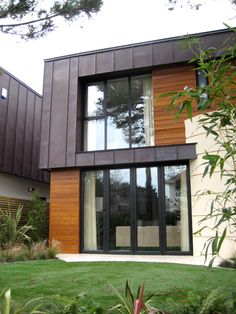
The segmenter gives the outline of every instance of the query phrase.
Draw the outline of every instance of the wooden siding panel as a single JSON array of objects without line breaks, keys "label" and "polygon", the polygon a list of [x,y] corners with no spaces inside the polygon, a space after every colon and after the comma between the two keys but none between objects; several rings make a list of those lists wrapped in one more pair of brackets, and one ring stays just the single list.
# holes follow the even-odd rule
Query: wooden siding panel
[{"label": "wooden siding panel", "polygon": [[[181,91],[185,86],[189,86],[196,87],[195,78],[195,73],[192,65],[180,65],[176,66],[156,69],[153,70],[153,83],[154,105],[154,114],[155,136],[155,145],[185,144],[185,131],[184,120],[188,118],[187,113],[183,113],[179,119],[175,121],[174,113],[167,110],[167,107],[169,103],[168,98],[164,98],[159,96],[163,93],[174,91]],[[195,109],[194,108],[193,115],[199,114],[199,110]]]},{"label": "wooden siding panel", "polygon": [[79,247],[80,217],[80,174],[79,170],[70,169],[68,170],[53,170],[51,173],[50,206],[50,232],[49,236],[51,240],[56,239],[62,243],[62,249],[64,253],[79,253],[80,249]]}]

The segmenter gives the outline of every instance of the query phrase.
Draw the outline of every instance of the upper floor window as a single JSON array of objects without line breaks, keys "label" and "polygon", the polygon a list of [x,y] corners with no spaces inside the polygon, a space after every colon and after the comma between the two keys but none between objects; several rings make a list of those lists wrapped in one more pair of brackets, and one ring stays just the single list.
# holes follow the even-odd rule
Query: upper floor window
[{"label": "upper floor window", "polygon": [[152,84],[151,75],[140,75],[138,76],[127,77],[100,81],[101,82],[90,83],[85,86],[85,101],[84,124],[84,150],[87,151],[112,149],[127,148],[143,146],[150,146],[154,145],[154,120],[152,98]]}]

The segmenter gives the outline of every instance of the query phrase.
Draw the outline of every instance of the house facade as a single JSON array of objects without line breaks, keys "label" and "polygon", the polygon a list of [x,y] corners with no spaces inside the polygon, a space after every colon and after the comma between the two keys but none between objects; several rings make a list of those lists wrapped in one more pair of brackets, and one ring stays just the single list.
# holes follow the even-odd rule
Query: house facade
[{"label": "house facade", "polygon": [[[161,40],[106,49],[60,57],[45,60],[40,156],[40,168],[51,172],[50,202],[50,238],[61,241],[64,253],[110,253],[143,254],[169,254],[198,255],[201,239],[193,236],[193,226],[194,222],[191,191],[192,187],[192,163],[198,159],[196,143],[186,129],[184,122],[188,117],[185,113],[177,121],[172,113],[167,110],[168,100],[160,95],[167,92],[182,90],[186,86],[195,86],[204,80],[200,72],[194,71],[194,65],[187,62],[192,56],[192,52],[183,48],[184,39],[176,38]],[[227,30],[198,34],[204,47],[223,47],[227,38],[227,44],[235,40]],[[201,113],[195,108],[194,115]]]},{"label": "house facade", "polygon": [[30,201],[32,198],[32,191],[36,191],[45,200],[49,201],[49,171],[39,170],[39,150],[41,126],[42,106],[42,97],[29,87],[4,69],[0,67],[0,208],[3,209],[11,208],[13,210],[17,208],[20,204],[24,204],[23,211],[27,211],[30,205]]}]

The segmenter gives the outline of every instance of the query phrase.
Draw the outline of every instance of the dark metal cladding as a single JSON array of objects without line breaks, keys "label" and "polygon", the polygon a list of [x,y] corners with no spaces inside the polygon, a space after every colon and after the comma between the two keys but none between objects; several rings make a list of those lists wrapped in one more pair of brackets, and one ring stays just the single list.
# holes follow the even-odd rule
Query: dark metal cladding
[{"label": "dark metal cladding", "polygon": [[[142,151],[134,153],[121,152],[99,152],[83,156],[78,153],[83,151],[82,145],[83,129],[83,102],[81,94],[81,87],[84,81],[99,79],[102,77],[113,77],[126,73],[142,73],[148,69],[150,70],[154,67],[180,63],[188,61],[193,55],[190,51],[184,49],[184,41],[183,37],[177,37],[173,38],[165,39],[87,52],[45,60],[44,90],[41,135],[40,162],[40,169],[46,169],[63,167],[86,166],[91,166],[92,162],[95,166],[106,165],[105,160],[110,165],[130,163],[138,161],[142,162],[143,158],[151,160],[151,156],[144,156]],[[235,36],[228,29],[211,32],[191,35],[199,38],[204,48],[215,46],[218,47],[224,47],[227,38],[232,37],[228,42],[235,40]],[[177,150],[176,146],[172,146],[168,148],[155,148],[155,161],[176,160],[181,156],[185,159],[185,152]],[[87,162],[85,156],[89,157]],[[191,154],[187,151],[187,156]]]},{"label": "dark metal cladding", "polygon": [[133,68],[133,63],[132,48],[129,48],[125,49],[120,49],[115,51],[114,54],[115,71],[120,71],[129,69]]},{"label": "dark metal cladding", "polygon": [[35,102],[34,122],[33,129],[33,135],[32,154],[32,159],[31,176],[32,178],[37,179],[38,177],[38,171],[39,163],[38,165],[40,143],[40,139],[41,119],[41,110],[42,112],[41,103],[41,99],[36,97]]},{"label": "dark metal cladding", "polygon": [[196,153],[195,144],[174,145],[170,146],[148,147],[128,149],[113,150],[92,152],[88,152],[80,153],[76,154],[76,166],[78,167],[105,166],[118,166],[126,164],[138,165],[149,163],[164,162],[189,160],[196,159]]},{"label": "dark metal cladding", "polygon": [[133,49],[133,67],[136,68],[148,67],[152,66],[153,62],[152,61],[152,45],[147,45],[143,46],[135,47]]},{"label": "dark metal cladding", "polygon": [[49,163],[49,167],[54,166],[66,166],[66,152],[67,130],[68,99],[69,81],[69,59],[63,60],[55,61],[54,66],[53,78],[52,89],[51,117],[50,130]]},{"label": "dark metal cladding", "polygon": [[168,63],[173,63],[173,43],[174,42],[171,41],[167,42],[157,43],[152,45],[153,53],[153,65],[156,65]]},{"label": "dark metal cladding", "polygon": [[68,111],[67,132],[67,139],[66,160],[66,166],[75,166],[75,159],[76,137],[76,127],[77,105],[77,101],[78,97],[77,93],[78,87],[78,58],[74,58],[70,59],[70,65],[69,86],[69,90]]},{"label": "dark metal cladding", "polygon": [[134,150],[118,150],[114,152],[114,163],[117,164],[122,164],[133,163],[134,161]]},{"label": "dark metal cladding", "polygon": [[7,97],[5,98],[0,96],[0,171],[6,173],[25,177],[30,179],[34,179],[40,181],[48,182],[48,178],[44,179],[44,171],[38,170],[39,158],[39,146],[41,123],[41,114],[42,100],[41,96],[15,77],[5,70],[0,67],[0,92],[2,93],[3,87],[7,92]]},{"label": "dark metal cladding", "polygon": [[4,158],[3,171],[11,173],[13,170],[14,155],[16,130],[16,121],[17,115],[18,99],[18,95],[19,83],[15,80],[12,78],[10,78],[10,82],[8,94],[9,99],[8,101],[6,130],[5,137],[4,154]]},{"label": "dark metal cladding", "polygon": [[50,142],[49,144],[50,129],[51,109],[52,95],[52,91],[53,85],[52,87],[53,69],[53,62],[50,62],[45,64],[44,74],[43,95],[42,114],[41,131],[40,152],[40,156],[39,167],[42,168],[47,169],[48,167],[49,152],[49,148]]},{"label": "dark metal cladding", "polygon": [[135,162],[138,163],[149,162],[153,162],[155,159],[155,148],[148,148],[150,147],[146,148],[135,149]]},{"label": "dark metal cladding", "polygon": [[95,165],[110,165],[114,164],[113,151],[103,151],[99,152],[95,152]]},{"label": "dark metal cladding", "polygon": [[94,158],[95,156],[93,152],[90,152],[86,153],[76,154],[76,166],[82,166],[80,167],[87,166],[94,166]]},{"label": "dark metal cladding", "polygon": [[174,41],[173,44],[173,59],[174,63],[181,62],[185,62],[183,61],[190,60],[193,56],[193,55],[192,51],[188,48],[186,46],[186,42],[184,39],[179,41]]},{"label": "dark metal cladding", "polygon": [[26,109],[27,101],[27,88],[24,86],[20,85],[19,90],[19,102],[17,118],[16,125],[16,129],[15,146],[14,163],[13,172],[18,175],[22,175],[23,159],[24,146],[25,134]]},{"label": "dark metal cladding", "polygon": [[114,70],[114,52],[112,51],[108,51],[110,52],[106,52],[98,53],[96,55],[96,74],[104,73],[109,72],[115,71]]},{"label": "dark metal cladding", "polygon": [[32,154],[33,140],[33,131],[34,121],[35,101],[35,94],[30,91],[29,90],[27,97],[27,106],[26,113],[25,132],[24,145],[23,162],[23,176],[30,177],[31,173]]},{"label": "dark metal cladding", "polygon": [[79,75],[80,77],[85,76],[92,75],[96,74],[96,70],[95,72],[96,66],[96,56],[95,54],[91,54],[91,55],[80,56],[79,59]]},{"label": "dark metal cladding", "polygon": [[[3,169],[4,153],[4,148],[6,131],[7,119],[8,98],[5,99],[0,96],[0,167],[1,171]],[[2,88],[6,89],[8,92],[9,90],[10,76],[5,73],[0,69],[0,90],[1,92]]]},{"label": "dark metal cladding", "polygon": [[174,160],[173,161],[177,160],[178,155],[177,154],[177,147],[175,146],[171,146],[167,147],[160,147],[156,148],[156,161],[163,161],[167,160],[170,161]]}]

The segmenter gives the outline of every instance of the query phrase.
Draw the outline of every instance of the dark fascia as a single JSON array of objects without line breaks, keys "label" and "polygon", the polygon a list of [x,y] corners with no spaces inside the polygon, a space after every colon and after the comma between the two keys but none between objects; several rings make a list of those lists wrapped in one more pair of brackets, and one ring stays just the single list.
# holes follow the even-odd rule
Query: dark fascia
[{"label": "dark fascia", "polygon": [[[166,43],[171,42],[175,44],[182,40],[187,36],[188,37],[202,37],[210,35],[221,34],[234,34],[228,29],[219,29],[221,30],[217,30],[205,32],[191,34],[187,34],[185,35],[172,37],[161,39],[131,44],[112,47],[100,49],[78,53],[76,53],[68,55],[59,56],[45,59],[44,62],[56,61],[59,60],[77,57],[89,55],[99,53],[105,52],[114,51],[122,49],[133,48],[144,46],[151,45],[159,43]],[[232,28],[235,29],[236,31],[236,28]]]},{"label": "dark fascia", "polygon": [[42,98],[42,95],[41,95],[26,84],[16,77],[2,67],[0,65],[0,75],[1,77],[1,72],[3,72],[9,76],[23,86],[28,90],[32,91],[34,94],[41,98]]},{"label": "dark fascia", "polygon": [[189,144],[184,144],[156,146],[125,149],[110,150],[104,151],[82,152],[76,154],[76,166],[81,168],[86,167],[113,167],[130,166],[161,163],[178,162],[195,159],[197,158],[195,145],[197,143],[187,143]]}]

